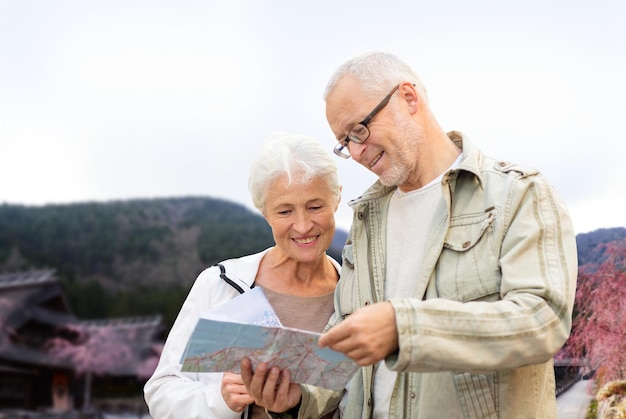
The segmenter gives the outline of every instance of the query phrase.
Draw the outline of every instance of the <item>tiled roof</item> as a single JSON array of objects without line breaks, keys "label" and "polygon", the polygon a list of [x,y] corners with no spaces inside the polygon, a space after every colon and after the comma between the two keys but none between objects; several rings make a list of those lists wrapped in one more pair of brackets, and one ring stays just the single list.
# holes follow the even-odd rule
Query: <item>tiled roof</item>
[{"label": "tiled roof", "polygon": [[131,328],[154,327],[161,325],[162,316],[158,315],[152,316],[144,316],[121,318],[101,319],[79,320],[77,323],[85,327],[102,327],[106,326],[118,328]]},{"label": "tiled roof", "polygon": [[42,269],[38,270],[33,270],[20,272],[6,273],[0,273],[0,288],[9,288],[40,284],[48,282],[56,282],[55,270],[51,269]]}]

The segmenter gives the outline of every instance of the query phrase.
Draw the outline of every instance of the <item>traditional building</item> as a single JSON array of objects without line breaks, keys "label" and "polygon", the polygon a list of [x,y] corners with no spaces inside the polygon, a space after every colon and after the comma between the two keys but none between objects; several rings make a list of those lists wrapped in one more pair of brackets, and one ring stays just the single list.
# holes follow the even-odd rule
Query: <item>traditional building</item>
[{"label": "traditional building", "polygon": [[4,274],[0,274],[0,407],[7,408],[68,410],[77,407],[81,407],[85,397],[83,377],[98,377],[109,380],[143,380],[158,357],[163,329],[160,316],[90,321],[82,321],[76,318],[68,305],[62,285],[57,279],[53,270],[47,269]]}]

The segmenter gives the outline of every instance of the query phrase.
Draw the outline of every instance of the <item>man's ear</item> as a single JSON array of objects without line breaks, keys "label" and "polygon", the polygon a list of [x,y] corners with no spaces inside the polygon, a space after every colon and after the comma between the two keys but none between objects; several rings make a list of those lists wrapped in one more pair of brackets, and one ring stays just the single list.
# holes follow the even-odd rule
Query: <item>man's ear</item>
[{"label": "man's ear", "polygon": [[417,112],[421,99],[415,87],[415,85],[409,82],[402,82],[399,89],[402,97],[406,101],[410,113],[413,114]]},{"label": "man's ear", "polygon": [[335,212],[337,211],[339,204],[341,201],[342,184],[341,186],[340,184],[339,188],[339,192],[337,200],[335,207]]}]

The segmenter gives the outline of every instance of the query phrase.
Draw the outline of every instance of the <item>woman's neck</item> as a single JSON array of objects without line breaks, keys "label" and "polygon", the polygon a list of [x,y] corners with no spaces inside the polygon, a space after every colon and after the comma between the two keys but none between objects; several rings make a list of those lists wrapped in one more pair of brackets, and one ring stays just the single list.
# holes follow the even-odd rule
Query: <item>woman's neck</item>
[{"label": "woman's neck", "polygon": [[306,262],[298,261],[288,256],[276,246],[267,252],[261,262],[256,279],[257,284],[281,293],[302,296],[314,296],[327,294],[335,288],[338,278],[338,272],[328,257],[324,254],[314,261]]}]

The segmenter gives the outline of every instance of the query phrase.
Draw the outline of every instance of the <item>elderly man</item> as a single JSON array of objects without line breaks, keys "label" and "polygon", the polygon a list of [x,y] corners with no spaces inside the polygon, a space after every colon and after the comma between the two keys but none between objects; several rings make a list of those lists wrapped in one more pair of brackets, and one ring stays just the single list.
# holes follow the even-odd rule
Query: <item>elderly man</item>
[{"label": "elderly man", "polygon": [[[370,53],[350,59],[333,74],[325,93],[327,120],[338,141],[333,151],[340,157],[352,159],[377,175],[379,180],[351,204],[354,212],[353,224],[344,250],[341,278],[337,287],[331,327],[319,340],[320,345],[342,352],[364,367],[351,382],[341,405],[344,418],[557,418],[552,358],[569,336],[577,275],[576,237],[566,208],[546,179],[536,170],[487,157],[460,132],[445,133],[431,111],[425,89],[413,70],[396,56],[384,53]],[[275,394],[268,390],[273,382],[258,372],[245,378],[254,396],[271,411],[297,406],[301,417],[316,417],[338,402],[306,387],[288,394],[284,384]]]}]

